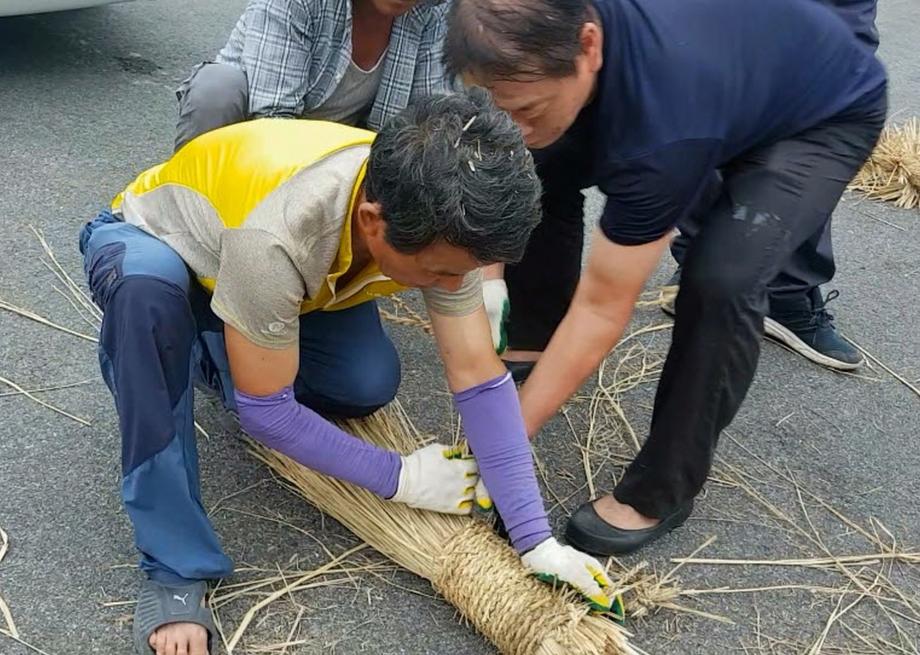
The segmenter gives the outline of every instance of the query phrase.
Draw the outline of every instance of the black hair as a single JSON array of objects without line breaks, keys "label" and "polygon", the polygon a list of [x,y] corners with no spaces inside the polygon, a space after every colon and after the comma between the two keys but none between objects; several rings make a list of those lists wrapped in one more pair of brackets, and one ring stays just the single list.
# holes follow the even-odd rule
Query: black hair
[{"label": "black hair", "polygon": [[595,18],[596,14],[589,0],[454,0],[448,16],[448,29],[444,49],[444,62],[451,75],[461,75],[468,72],[494,79],[510,79],[532,76],[564,77],[575,73],[575,60],[582,50],[580,36],[585,23]]},{"label": "black hair", "polygon": [[440,240],[466,250],[480,263],[516,262],[521,259],[530,233],[540,219],[541,187],[531,155],[524,143],[519,129],[507,114],[496,108],[487,92],[479,88],[471,88],[459,93],[424,97],[387,121],[372,145],[365,184],[366,199],[381,204],[387,242],[402,253],[414,253]]}]

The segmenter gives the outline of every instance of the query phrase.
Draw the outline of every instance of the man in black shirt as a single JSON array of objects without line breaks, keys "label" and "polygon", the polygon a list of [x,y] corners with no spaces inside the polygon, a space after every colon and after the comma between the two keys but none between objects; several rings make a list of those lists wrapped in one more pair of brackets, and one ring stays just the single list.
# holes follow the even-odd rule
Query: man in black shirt
[{"label": "man in black shirt", "polygon": [[[454,0],[445,51],[450,69],[491,90],[496,102],[518,122],[530,147],[540,150],[546,228],[552,230],[558,216],[581,216],[582,189],[597,185],[607,199],[587,264],[571,304],[520,395],[528,433],[535,434],[592,372],[619,340],[641,291],[670,241],[671,232],[697,207],[706,207],[684,259],[672,344],[659,384],[649,439],[612,494],[580,508],[569,523],[568,539],[583,549],[604,554],[632,551],[684,521],[707,476],[720,431],[732,421],[754,377],[768,304],[768,288],[800,250],[825,231],[842,192],[873,149],[886,115],[886,75],[879,61],[838,14],[816,2],[784,0]],[[532,278],[516,286],[524,306],[540,310],[567,246],[563,229],[559,239],[536,238],[526,256],[539,263]],[[716,173],[722,183],[703,205]],[[512,292],[512,312],[520,306]]]}]

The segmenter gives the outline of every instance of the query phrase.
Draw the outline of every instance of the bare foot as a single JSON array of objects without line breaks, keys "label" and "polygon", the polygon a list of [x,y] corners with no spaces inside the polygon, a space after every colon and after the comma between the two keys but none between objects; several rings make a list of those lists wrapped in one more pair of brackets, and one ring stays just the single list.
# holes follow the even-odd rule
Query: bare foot
[{"label": "bare foot", "polygon": [[641,514],[629,505],[621,503],[611,495],[605,495],[594,501],[593,506],[598,515],[607,523],[621,529],[636,530],[651,528],[658,524],[660,520],[647,517]]},{"label": "bare foot", "polygon": [[207,638],[208,634],[206,629],[201,625],[192,623],[172,623],[161,627],[152,633],[148,642],[157,655],[208,655]]},{"label": "bare foot", "polygon": [[539,351],[535,351],[515,350],[507,349],[501,354],[501,358],[506,361],[513,362],[537,362],[543,352]]}]

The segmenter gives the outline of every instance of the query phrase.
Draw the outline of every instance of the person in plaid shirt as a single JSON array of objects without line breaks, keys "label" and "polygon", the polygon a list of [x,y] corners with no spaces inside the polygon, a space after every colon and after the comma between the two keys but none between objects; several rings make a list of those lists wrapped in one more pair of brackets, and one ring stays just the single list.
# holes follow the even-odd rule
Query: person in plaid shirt
[{"label": "person in plaid shirt", "polygon": [[179,113],[175,150],[200,134],[253,117],[277,116],[322,119],[378,130],[385,121],[418,97],[452,90],[441,61],[448,1],[436,0],[251,0],[215,61],[201,63],[177,91]]}]

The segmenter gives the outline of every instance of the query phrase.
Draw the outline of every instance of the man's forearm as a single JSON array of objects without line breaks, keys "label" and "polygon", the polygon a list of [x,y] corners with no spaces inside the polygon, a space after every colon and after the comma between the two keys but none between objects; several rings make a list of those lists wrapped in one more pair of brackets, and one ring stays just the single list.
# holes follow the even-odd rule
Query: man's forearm
[{"label": "man's forearm", "polygon": [[580,386],[618,342],[629,321],[639,294],[669,241],[669,235],[665,235],[655,241],[636,246],[622,246],[609,240],[599,230],[595,235],[587,267],[581,278],[571,306],[521,393],[522,408],[528,435],[532,437]]},{"label": "man's forearm", "polygon": [[467,316],[444,316],[430,311],[433,326],[450,385],[469,445],[478,463],[480,474],[508,528],[514,547],[522,554],[552,536],[538,484],[515,385],[493,349],[485,313],[481,308]]},{"label": "man's forearm", "polygon": [[397,490],[401,461],[397,453],[374,446],[346,433],[313,411],[297,402],[290,386],[266,396],[253,396],[236,390],[235,394],[241,425],[248,434],[261,443],[290,457],[299,463],[321,473],[358,485],[384,498],[390,498]]},{"label": "man's forearm", "polygon": [[527,552],[552,535],[537,480],[531,449],[527,440],[516,389],[510,374],[505,373],[498,377],[458,393],[454,397],[468,442],[478,464],[480,474],[488,489],[506,526],[513,545],[519,553]]},{"label": "man's forearm", "polygon": [[465,390],[492,379],[506,372],[493,347],[489,324],[484,308],[480,307],[469,315],[445,316],[429,309],[430,318],[451,391],[456,392]]},{"label": "man's forearm", "polygon": [[607,307],[604,312],[597,312],[590,303],[576,296],[569,310],[520,393],[523,413],[528,435],[532,438],[542,427],[577,390],[618,342],[630,319],[634,302],[631,298],[617,304],[618,308],[613,312]]}]

